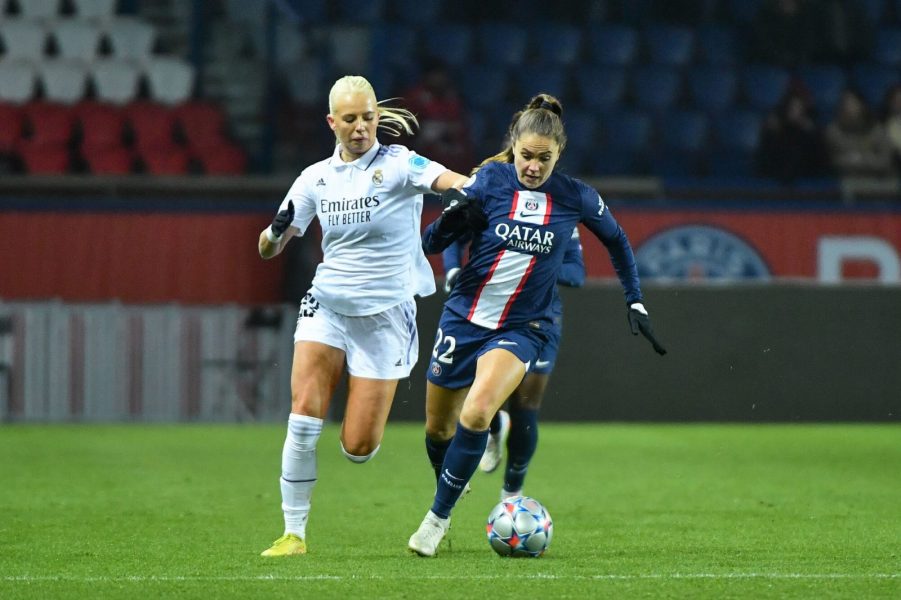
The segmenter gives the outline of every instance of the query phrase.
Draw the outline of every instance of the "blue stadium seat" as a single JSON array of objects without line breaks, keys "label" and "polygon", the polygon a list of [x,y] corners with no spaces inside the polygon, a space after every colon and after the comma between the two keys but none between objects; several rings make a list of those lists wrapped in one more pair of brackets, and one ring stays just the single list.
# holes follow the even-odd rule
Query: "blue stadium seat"
[{"label": "blue stadium seat", "polygon": [[696,67],[687,74],[689,93],[692,103],[698,109],[711,113],[718,113],[730,108],[735,102],[737,87],[737,77],[733,68],[708,66],[706,67]]},{"label": "blue stadium seat", "polygon": [[614,145],[595,150],[583,161],[581,172],[583,176],[606,176],[638,174],[639,169],[639,157],[632,153],[618,148]]},{"label": "blue stadium seat", "polygon": [[870,106],[874,108],[881,107],[886,93],[893,85],[901,83],[901,72],[897,69],[874,63],[860,63],[852,68],[852,80],[856,89],[860,92]]},{"label": "blue stadium seat", "polygon": [[763,0],[727,0],[728,4],[728,12],[732,21],[741,26],[747,26],[755,19],[763,4]]},{"label": "blue stadium seat", "polygon": [[418,68],[419,58],[417,46],[417,38],[415,30],[406,26],[395,24],[381,24],[373,27],[371,31],[370,40],[371,45],[370,52],[371,60],[376,64],[386,64],[394,68],[411,69]]},{"label": "blue stadium seat", "polygon": [[754,155],[746,152],[726,151],[718,151],[710,154],[707,159],[707,165],[708,175],[713,176],[727,178],[742,178],[753,177],[755,174],[755,160]]},{"label": "blue stadium seat", "polygon": [[598,144],[599,137],[598,124],[598,112],[587,110],[572,109],[566,108],[563,115],[568,140],[566,152],[572,154],[581,154],[589,151]]},{"label": "blue stadium seat", "polygon": [[565,70],[557,67],[542,67],[538,66],[527,70],[520,69],[515,72],[520,96],[525,100],[539,93],[547,93],[562,99],[566,97],[566,93],[568,75]]},{"label": "blue stadium seat", "polygon": [[895,28],[882,28],[877,32],[873,54],[873,59],[884,64],[894,66],[901,66],[901,28],[893,27]]},{"label": "blue stadium seat", "polygon": [[713,65],[732,65],[738,63],[741,55],[737,36],[734,29],[730,27],[707,25],[700,28],[697,35],[697,51],[700,62]]},{"label": "blue stadium seat", "polygon": [[672,111],[661,118],[658,123],[664,150],[688,153],[698,153],[703,151],[707,146],[709,134],[709,119],[705,114],[698,111]]},{"label": "blue stadium seat", "polygon": [[503,66],[520,66],[527,60],[528,44],[528,36],[526,28],[515,25],[492,23],[485,23],[478,26],[477,33],[480,59],[485,63]]},{"label": "blue stadium seat", "polygon": [[581,58],[582,44],[582,29],[572,25],[557,23],[543,25],[538,28],[533,29],[532,39],[542,41],[539,51],[540,54],[538,58],[541,62],[569,66],[578,62]]},{"label": "blue stadium seat", "polygon": [[647,151],[652,136],[652,121],[649,115],[643,111],[623,110],[604,114],[601,119],[600,127],[608,146],[625,152],[640,153]]},{"label": "blue stadium seat", "polygon": [[372,24],[380,22],[385,14],[385,0],[343,0],[339,3],[340,11],[340,17],[342,21],[350,23],[368,23]]},{"label": "blue stadium seat", "polygon": [[604,25],[596,27],[589,28],[587,42],[589,55],[592,61],[597,64],[627,66],[631,65],[637,57],[638,43],[638,37],[636,31],[632,28],[619,25]]},{"label": "blue stadium seat", "polygon": [[609,111],[620,107],[624,99],[626,88],[626,68],[611,66],[609,67],[584,67],[576,70],[574,74],[575,80],[582,106],[588,108],[603,111]]},{"label": "blue stadium seat", "polygon": [[650,57],[653,63],[674,66],[684,66],[692,61],[694,52],[694,35],[692,30],[686,27],[656,25],[647,28],[644,32],[644,40],[647,45]]},{"label": "blue stadium seat", "polygon": [[481,108],[493,108],[504,102],[508,92],[509,76],[508,72],[489,65],[473,64],[463,69],[458,80],[464,99],[468,105]]},{"label": "blue stadium seat", "polygon": [[715,118],[714,124],[716,144],[718,149],[722,149],[747,153],[754,153],[759,143],[762,118],[757,112],[743,110],[735,110],[723,114]]},{"label": "blue stadium seat", "polygon": [[461,67],[469,62],[472,56],[473,38],[473,32],[470,27],[461,25],[444,25],[444,26],[432,28],[424,35],[426,47],[426,53],[430,58],[442,60],[445,64],[455,67]]},{"label": "blue stadium seat", "polygon": [[782,68],[763,65],[748,65],[743,69],[741,77],[746,100],[750,107],[756,110],[770,110],[777,104],[782,97],[788,85],[790,77],[788,72]]},{"label": "blue stadium seat", "polygon": [[435,24],[442,15],[443,9],[443,0],[393,0],[394,9],[396,18],[400,21],[407,24],[421,26],[427,26]]},{"label": "blue stadium seat", "polygon": [[821,117],[828,118],[833,114],[843,91],[847,85],[847,77],[843,68],[832,65],[812,65],[803,67],[799,71],[800,78],[810,91]]},{"label": "blue stadium seat", "polygon": [[632,74],[632,89],[636,104],[643,109],[655,111],[666,111],[678,101],[681,91],[681,75],[676,69],[662,66],[649,65],[636,68]]},{"label": "blue stadium seat", "polygon": [[673,152],[660,151],[655,153],[650,162],[650,168],[653,175],[660,177],[688,177],[700,174],[702,161],[698,155]]}]

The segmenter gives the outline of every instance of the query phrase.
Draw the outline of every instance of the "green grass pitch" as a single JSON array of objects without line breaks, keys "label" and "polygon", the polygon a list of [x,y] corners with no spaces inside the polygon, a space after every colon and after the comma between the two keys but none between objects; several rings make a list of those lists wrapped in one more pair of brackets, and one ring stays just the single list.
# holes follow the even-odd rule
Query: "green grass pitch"
[{"label": "green grass pitch", "polygon": [[550,551],[541,559],[502,559],[489,550],[483,520],[497,500],[502,474],[475,473],[472,493],[457,506],[449,539],[435,559],[418,558],[406,552],[406,542],[430,505],[434,483],[422,445],[422,424],[389,424],[380,454],[370,464],[352,465],[340,455],[336,425],[327,426],[319,445],[320,476],[308,529],[309,555],[284,559],[262,559],[258,554],[282,533],[278,476],[285,426],[7,425],[0,427],[0,598],[489,598],[901,598],[901,429],[896,425],[544,425],[525,491],[547,505],[556,525]]}]

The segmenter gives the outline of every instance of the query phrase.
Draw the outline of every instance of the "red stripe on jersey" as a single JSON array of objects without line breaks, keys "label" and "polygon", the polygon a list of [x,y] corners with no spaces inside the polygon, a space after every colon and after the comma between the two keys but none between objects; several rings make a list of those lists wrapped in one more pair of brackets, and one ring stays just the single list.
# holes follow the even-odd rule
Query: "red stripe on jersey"
[{"label": "red stripe on jersey", "polygon": [[527,281],[536,262],[536,257],[533,256],[514,293],[510,297],[502,313],[497,326],[498,328],[502,326],[513,304],[524,287],[526,282]]},{"label": "red stripe on jersey", "polygon": [[549,223],[552,210],[552,199],[551,194],[547,193],[545,194],[547,202],[543,225],[547,225]]},{"label": "red stripe on jersey", "polygon": [[515,214],[518,203],[519,192],[517,189],[514,193],[511,206],[511,210],[508,217],[511,220],[515,218]]},{"label": "red stripe on jersey", "polygon": [[499,264],[506,250],[501,250],[497,255],[495,260],[479,287],[474,297],[472,305],[468,315],[466,319],[471,320],[475,312],[481,295],[484,288],[491,279],[492,276]]}]

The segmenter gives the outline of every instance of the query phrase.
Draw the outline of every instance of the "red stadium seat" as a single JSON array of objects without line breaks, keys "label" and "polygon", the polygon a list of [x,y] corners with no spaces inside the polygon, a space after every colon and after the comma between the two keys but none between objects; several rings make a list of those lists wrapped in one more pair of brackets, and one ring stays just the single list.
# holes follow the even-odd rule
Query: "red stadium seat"
[{"label": "red stadium seat", "polygon": [[174,108],[177,121],[183,133],[189,147],[198,151],[227,143],[225,136],[225,116],[218,106],[209,102],[197,101],[182,104]]},{"label": "red stadium seat", "polygon": [[247,158],[243,150],[236,145],[229,142],[224,142],[224,144],[216,148],[210,148],[201,153],[196,155],[205,173],[209,175],[239,175],[245,173],[247,162]]},{"label": "red stadium seat", "polygon": [[138,148],[139,156],[144,166],[146,173],[154,175],[183,175],[188,173],[188,168],[190,160],[188,153],[185,149],[171,143],[169,146],[165,146]]},{"label": "red stadium seat", "polygon": [[20,147],[19,152],[25,167],[26,172],[30,174],[53,175],[59,175],[64,174],[69,170],[70,160],[68,149],[64,145],[51,143],[47,144],[23,143]]},{"label": "red stadium seat", "polygon": [[0,154],[7,154],[13,152],[22,136],[23,126],[22,112],[20,108],[10,104],[0,103]]},{"label": "red stadium seat", "polygon": [[97,102],[84,102],[76,107],[76,119],[80,123],[81,135],[81,147],[83,154],[95,149],[110,148],[121,146],[123,142],[125,127],[125,117],[120,108],[109,104]]},{"label": "red stadium seat", "polygon": [[130,149],[120,146],[107,146],[85,149],[83,149],[83,157],[88,166],[89,171],[94,174],[103,175],[124,175],[131,174],[134,169],[134,154]]},{"label": "red stadium seat", "polygon": [[74,129],[74,113],[71,107],[42,101],[35,101],[24,106],[23,110],[30,134],[28,138],[32,143],[40,145],[57,144],[66,144],[71,140]]},{"label": "red stadium seat", "polygon": [[170,147],[174,142],[175,113],[171,109],[152,102],[141,101],[132,103],[125,107],[125,114],[134,136],[134,143],[139,149],[153,147]]}]

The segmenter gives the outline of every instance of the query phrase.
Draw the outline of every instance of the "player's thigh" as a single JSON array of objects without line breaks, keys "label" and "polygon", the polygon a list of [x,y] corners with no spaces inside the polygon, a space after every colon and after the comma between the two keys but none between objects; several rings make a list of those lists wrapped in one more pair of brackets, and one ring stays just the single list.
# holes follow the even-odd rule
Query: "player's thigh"
[{"label": "player's thigh", "polygon": [[380,444],[397,386],[397,380],[364,378],[351,375],[348,379],[348,395],[341,435],[342,444],[349,453],[359,456],[364,456],[372,452]]},{"label": "player's thigh", "polygon": [[461,409],[469,387],[458,389],[449,389],[427,382],[426,397],[426,433],[430,438],[438,440],[447,440],[453,437],[456,429],[456,424],[459,419]]},{"label": "player's thigh", "polygon": [[475,379],[465,399],[460,417],[461,423],[468,428],[478,430],[487,429],[492,417],[521,382],[526,372],[526,364],[517,356],[510,351],[499,348],[494,348],[481,355],[478,361]]},{"label": "player's thigh", "polygon": [[292,413],[323,418],[327,412],[331,398],[342,374],[344,362],[344,351],[320,342],[306,341],[295,342],[291,379]]},{"label": "player's thigh", "polygon": [[532,410],[539,410],[550,378],[550,374],[542,374],[530,372],[524,378],[514,391],[510,398],[510,408]]}]

